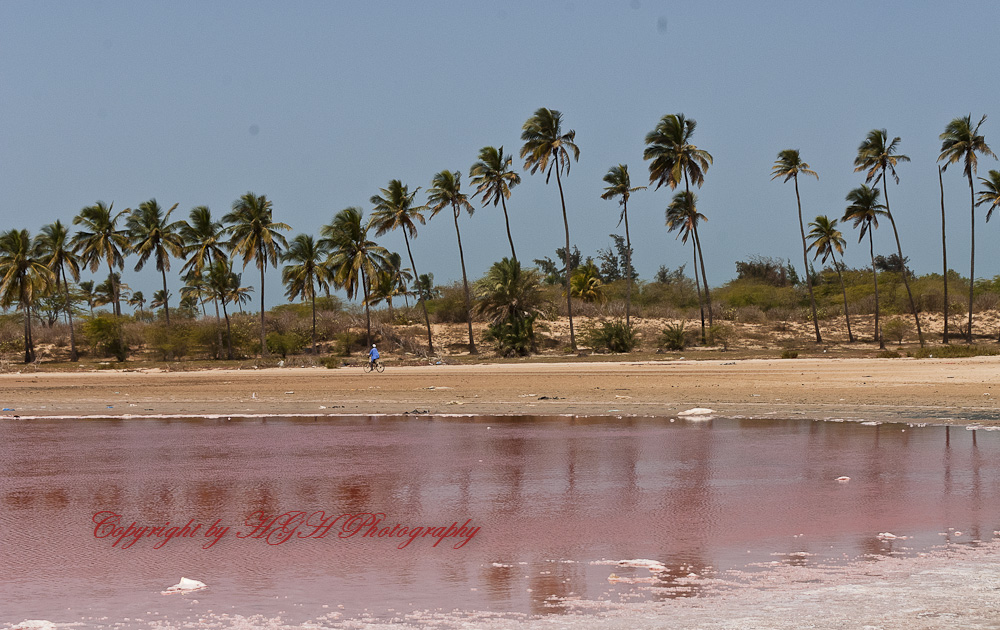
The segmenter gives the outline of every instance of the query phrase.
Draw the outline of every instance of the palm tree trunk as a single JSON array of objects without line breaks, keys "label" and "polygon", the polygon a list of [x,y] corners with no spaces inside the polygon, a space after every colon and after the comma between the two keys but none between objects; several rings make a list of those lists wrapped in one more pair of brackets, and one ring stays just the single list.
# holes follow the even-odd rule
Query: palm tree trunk
[{"label": "palm tree trunk", "polygon": [[165,268],[161,267],[162,280],[163,288],[164,302],[163,306],[165,318],[166,325],[169,329],[170,324],[169,319],[168,294],[166,274],[165,273]]},{"label": "palm tree trunk", "polygon": [[698,252],[703,286],[705,295],[706,309],[708,313],[708,319],[709,327],[713,326],[713,319],[711,299],[704,265],[702,249],[700,242],[700,237],[698,233],[696,225],[694,227],[694,237]]},{"label": "palm tree trunk", "polygon": [[623,216],[625,225],[626,239],[626,270],[627,278],[626,301],[626,327],[630,327],[630,306],[631,302],[632,278],[631,253],[630,238],[627,211],[627,201],[623,198]]},{"label": "palm tree trunk", "polygon": [[222,341],[221,320],[219,312],[219,302],[217,298],[213,297],[213,302],[215,307],[216,315],[217,340],[220,351],[222,346]]},{"label": "palm tree trunk", "polygon": [[505,218],[505,224],[508,238],[512,253],[512,259],[517,262],[517,259],[511,234],[509,224],[509,220],[504,198],[503,195],[500,195],[501,202]]},{"label": "palm tree trunk", "polygon": [[316,344],[316,323],[315,286],[310,286],[310,292],[312,311],[312,353],[314,357],[317,353]]},{"label": "palm tree trunk", "polygon": [[567,215],[563,191],[561,184],[560,171],[558,165],[558,160],[556,157],[556,162],[555,169],[560,197],[564,222],[565,236],[565,258],[566,268],[565,277],[568,321],[569,321],[571,350],[575,352],[577,348],[575,341],[575,337],[572,314],[571,298],[570,279],[571,274],[570,263],[571,256],[570,247],[570,240]]},{"label": "palm tree trunk", "polygon": [[949,312],[948,289],[948,270],[946,248],[945,213],[942,167],[938,165],[941,208],[942,228],[942,241],[944,294],[943,295],[944,305],[943,314],[944,318],[943,339],[943,344],[949,344],[948,319]]},{"label": "palm tree trunk", "polygon": [[[432,338],[431,328],[425,302],[422,294],[418,294],[418,300],[422,307],[426,325],[428,338],[428,349],[430,355],[434,353]],[[419,281],[419,275],[415,265],[407,235],[405,228],[403,231],[404,239],[411,264],[415,281]]]},{"label": "palm tree trunk", "polygon": [[[124,353],[125,347],[123,333],[120,320],[121,314],[119,289],[112,266],[109,260],[109,280],[112,292],[113,306],[113,312],[115,315],[115,326],[118,334],[120,346],[120,352]],[[93,314],[93,307],[91,309]]]},{"label": "palm tree trunk", "polygon": [[875,318],[874,341],[878,341],[880,349],[884,349],[884,341],[881,336],[879,322],[880,315],[879,308],[879,298],[877,278],[877,271],[875,265],[871,225],[868,232],[870,244],[870,253],[872,265],[875,294]]},{"label": "palm tree trunk", "polygon": [[31,314],[26,301],[23,300],[21,305],[25,315],[24,328],[24,348],[25,352],[24,359],[24,363],[27,364],[34,361],[34,357],[33,342],[31,332],[30,320]]},{"label": "palm tree trunk", "polygon": [[[713,322],[710,295],[701,250],[700,239],[698,235],[696,221],[692,225],[695,245],[701,264],[701,274],[708,311],[709,327]],[[702,343],[704,346],[707,342],[705,328],[705,311],[703,307],[701,311],[702,327]],[[689,200],[693,201],[689,187],[688,171],[684,170],[685,188],[685,192]],[[699,261],[695,261],[696,268]],[[700,295],[699,297],[699,304],[701,305]]]},{"label": "palm tree trunk", "polygon": [[475,346],[471,321],[472,321],[471,308],[471,301],[464,262],[464,256],[458,223],[459,208],[455,207],[453,214],[460,256],[460,261],[462,270],[465,301],[467,314],[467,320],[469,340],[469,353],[473,355],[478,353]]},{"label": "palm tree trunk", "polygon": [[361,266],[362,284],[366,318],[366,329],[367,333],[366,342],[367,347],[372,346],[371,335],[371,323],[370,316],[369,293],[369,289],[367,280],[363,265]]},{"label": "palm tree trunk", "polygon": [[970,189],[970,196],[972,200],[970,250],[971,254],[970,256],[971,260],[970,264],[969,311],[967,343],[972,344],[973,307],[974,273],[975,251],[975,203],[974,190],[971,169],[968,172],[968,177]]},{"label": "palm tree trunk", "polygon": [[[70,300],[69,293],[68,282],[65,275],[65,268],[60,268],[63,282],[65,306],[68,318],[70,330],[71,352],[70,358],[72,362],[77,362],[79,358],[75,343],[75,333],[73,321],[72,305]],[[58,285],[58,277],[57,282]]]},{"label": "palm tree trunk", "polygon": [[809,293],[817,343],[822,343],[820,329],[818,325],[817,310],[812,284],[809,264],[808,263],[806,241],[802,216],[800,196],[796,176],[794,179],[798,210],[798,215],[803,252],[803,257],[806,280]]},{"label": "palm tree trunk", "polygon": [[908,282],[906,266],[903,263],[903,257],[899,238],[895,222],[889,206],[886,178],[885,172],[883,170],[883,192],[885,200],[886,212],[892,226],[897,247],[897,251],[902,269],[903,281],[907,292],[912,313],[915,319],[918,337],[921,347],[925,347],[925,342],[921,327],[919,316],[916,310],[914,299]]},{"label": "palm tree trunk", "polygon": [[222,306],[222,310],[225,317],[227,336],[227,359],[232,361],[233,357],[231,331],[230,319],[226,310],[226,304],[223,300]]},{"label": "palm tree trunk", "polygon": [[693,261],[693,269],[699,306],[701,313],[701,320],[702,342],[704,344],[706,340],[705,321],[701,287],[699,279],[699,276],[697,260],[697,247],[693,238],[692,239]]},{"label": "palm tree trunk", "polygon": [[[261,358],[265,357],[269,354],[266,346],[265,327],[264,302],[264,269],[266,265],[265,259],[261,258],[260,271],[261,288],[260,297],[260,330]],[[259,251],[257,255],[262,255]]]},{"label": "palm tree trunk", "polygon": [[842,275],[841,269],[834,255],[833,260],[835,268],[837,271],[839,280],[842,287],[842,290],[844,302],[845,316],[850,343],[855,341],[851,328],[849,316],[848,301],[846,291],[846,287]]}]

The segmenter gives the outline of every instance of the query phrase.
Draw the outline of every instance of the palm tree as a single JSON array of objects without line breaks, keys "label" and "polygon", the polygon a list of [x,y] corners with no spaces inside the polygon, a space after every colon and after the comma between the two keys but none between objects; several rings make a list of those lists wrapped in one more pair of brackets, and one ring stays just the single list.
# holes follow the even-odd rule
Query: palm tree
[{"label": "palm tree", "polygon": [[336,214],[330,224],[321,227],[320,233],[323,238],[319,243],[331,252],[328,264],[332,273],[334,286],[345,289],[348,299],[353,299],[360,285],[365,306],[367,337],[367,346],[372,344],[369,298],[370,280],[378,270],[384,267],[387,250],[367,238],[368,226],[362,224],[363,211],[356,207],[348,207]]},{"label": "palm tree", "polygon": [[477,354],[473,337],[471,297],[464,262],[464,256],[458,222],[458,218],[463,208],[471,217],[474,212],[474,208],[468,201],[467,195],[461,192],[461,172],[444,170],[434,175],[432,182],[432,186],[428,191],[428,205],[432,206],[431,211],[431,218],[437,215],[440,210],[447,206],[451,207],[457,236],[466,307],[469,342],[469,354]]},{"label": "palm tree", "polygon": [[96,300],[95,283],[92,281],[85,281],[78,284],[81,293],[84,300],[88,305],[92,319],[94,316],[94,308],[96,305]]},{"label": "palm tree", "polygon": [[559,111],[546,108],[540,108],[523,124],[521,138],[524,143],[520,151],[520,157],[525,159],[524,169],[533,174],[539,171],[546,173],[546,185],[549,181],[552,173],[555,172],[561,202],[565,233],[565,249],[567,256],[567,271],[565,275],[567,307],[570,332],[570,340],[572,351],[576,350],[575,336],[573,324],[570,280],[571,276],[568,259],[571,248],[565,200],[561,180],[561,172],[569,173],[571,164],[570,152],[578,162],[580,150],[575,143],[575,130],[562,133],[562,115]]},{"label": "palm tree", "polygon": [[[379,237],[398,228],[402,228],[404,239],[414,276],[419,278],[408,239],[417,237],[416,223],[425,224],[425,219],[422,213],[427,207],[414,205],[414,198],[420,188],[418,187],[411,193],[399,180],[395,179],[390,181],[386,188],[380,189],[381,195],[373,195],[369,200],[375,207],[369,225],[375,228],[375,236]],[[428,352],[433,355],[432,333],[425,301],[420,294],[419,301],[423,309],[428,339]]]},{"label": "palm tree", "polygon": [[602,179],[608,185],[601,197],[606,200],[618,198],[622,209],[619,221],[619,226],[624,220],[626,241],[626,274],[627,280],[626,303],[626,326],[630,326],[630,315],[631,293],[633,281],[630,238],[627,210],[627,204],[632,192],[646,189],[646,186],[636,187],[631,187],[627,164],[620,164],[610,168],[607,174]]},{"label": "palm tree", "polygon": [[482,203],[485,207],[491,200],[495,208],[498,203],[502,205],[505,219],[505,224],[513,260],[517,260],[509,225],[509,219],[505,201],[510,197],[510,190],[521,182],[520,176],[515,172],[511,170],[512,156],[503,154],[503,145],[498,149],[488,145],[480,150],[479,159],[470,169],[470,180],[472,185],[478,187],[473,197],[482,195]]},{"label": "palm tree", "polygon": [[[858,148],[858,154],[854,162],[856,173],[867,169],[866,182],[876,187],[881,179],[883,187],[883,195],[885,200],[886,214],[890,221],[897,246],[897,252],[901,262],[903,257],[897,228],[889,206],[887,183],[887,176],[891,175],[898,186],[899,180],[895,168],[898,163],[911,161],[908,156],[896,153],[901,139],[897,137],[889,141],[886,129],[873,129]],[[914,317],[921,347],[924,347],[924,339],[918,314],[908,280],[908,274],[904,264],[902,274],[912,313]]]},{"label": "palm tree", "polygon": [[822,255],[821,264],[825,264],[828,258],[833,258],[833,265],[838,275],[842,289],[847,329],[850,343],[855,341],[850,324],[848,303],[845,284],[842,276],[841,265],[836,258],[836,252],[843,256],[844,247],[846,243],[840,231],[835,228],[839,222],[835,219],[831,220],[825,215],[816,216],[816,221],[810,223],[811,230],[809,234],[810,242],[809,249],[815,249],[814,260]]},{"label": "palm tree", "polygon": [[227,355],[228,360],[233,360],[231,325],[226,305],[232,302],[242,305],[242,301],[249,300],[249,293],[253,289],[241,287],[241,274],[233,273],[230,261],[227,257],[220,257],[215,259],[206,270],[205,276],[207,287],[221,304],[226,323]]},{"label": "palm tree", "polygon": [[975,195],[972,176],[976,173],[978,161],[977,154],[987,156],[997,157],[985,142],[984,137],[979,134],[979,128],[986,119],[985,114],[974,128],[971,122],[971,114],[964,117],[956,118],[949,122],[944,132],[939,137],[942,141],[941,151],[938,158],[939,162],[944,162],[943,170],[953,163],[964,162],[964,171],[969,183],[971,203],[971,230],[970,245],[971,253],[969,299],[969,316],[967,338],[967,343],[972,344],[973,300],[975,249]]},{"label": "palm tree", "polygon": [[877,275],[873,245],[872,233],[878,226],[878,216],[887,216],[885,206],[878,201],[882,192],[878,189],[863,185],[850,191],[846,197],[849,204],[846,209],[842,221],[853,221],[853,227],[860,228],[859,243],[868,234],[875,292],[875,323],[874,340],[878,342],[880,348],[884,348],[884,341],[880,332],[879,321],[880,317]]},{"label": "palm tree", "polygon": [[675,194],[665,213],[668,232],[677,231],[684,245],[691,238],[693,253],[693,264],[694,276],[701,314],[702,344],[707,343],[704,306],[698,269],[697,224],[702,221],[707,221],[706,217],[697,211],[697,195],[688,191],[683,191]]},{"label": "palm tree", "polygon": [[994,170],[988,171],[988,178],[979,178],[985,189],[978,193],[977,207],[986,204],[990,204],[986,217],[987,222],[991,219],[992,213],[995,209],[1000,208],[1000,171]]},{"label": "palm tree", "polygon": [[489,322],[488,334],[496,341],[498,352],[503,355],[525,355],[535,348],[533,322],[546,303],[540,288],[540,274],[534,269],[523,269],[516,259],[505,258],[491,266],[485,276],[475,283],[475,289],[478,300],[476,306],[477,313]]},{"label": "palm tree", "polygon": [[[654,129],[645,136],[646,147],[643,154],[643,160],[651,160],[649,165],[650,183],[656,182],[656,190],[666,183],[673,191],[684,180],[685,192],[690,192],[690,184],[693,183],[700,188],[704,180],[704,174],[713,163],[712,155],[692,144],[692,137],[697,124],[695,120],[686,118],[683,113],[664,115]],[[703,259],[700,238],[696,230],[694,236],[694,245],[697,250],[701,269],[710,326],[713,321],[712,304]]]},{"label": "palm tree", "polygon": [[223,216],[223,222],[227,224],[226,233],[232,236],[229,246],[235,255],[242,256],[244,270],[250,261],[254,261],[260,272],[261,287],[260,298],[260,340],[262,357],[267,355],[267,350],[265,337],[264,276],[268,263],[276,265],[281,252],[286,245],[286,239],[277,230],[291,230],[287,224],[273,221],[273,211],[272,202],[263,195],[258,196],[248,191],[233,203],[231,212]]},{"label": "palm tree", "polygon": [[282,257],[282,262],[293,263],[282,268],[282,281],[286,286],[286,296],[290,299],[302,298],[310,300],[312,312],[312,353],[316,356],[316,320],[315,301],[317,284],[321,288],[329,289],[329,273],[323,262],[328,256],[327,249],[315,241],[311,235],[300,234],[294,238]]},{"label": "palm tree", "polygon": [[128,218],[127,227],[131,237],[131,249],[139,258],[133,270],[140,271],[152,255],[157,271],[161,272],[164,300],[162,304],[166,325],[170,325],[166,271],[170,271],[170,255],[183,259],[185,252],[184,241],[179,231],[184,222],[180,221],[170,222],[170,216],[179,204],[175,204],[165,213],[154,198],[140,204],[137,210],[133,211]]},{"label": "palm tree", "polygon": [[67,272],[73,277],[74,281],[79,281],[80,275],[80,259],[71,249],[68,229],[58,220],[42,227],[40,233],[35,240],[36,256],[54,273],[57,291],[60,287],[60,278],[62,284],[61,288],[62,292],[63,307],[67,315],[70,329],[71,353],[71,361],[76,362],[79,358],[75,343],[75,332],[73,320],[73,307],[67,277]]},{"label": "palm tree", "polygon": [[572,296],[582,299],[585,302],[599,302],[604,300],[604,289],[599,270],[591,259],[584,264],[573,270],[571,281],[570,283]]},{"label": "palm tree", "polygon": [[[179,231],[185,244],[185,252],[188,258],[180,271],[203,276],[214,261],[226,256],[225,248],[229,245],[224,239],[225,232],[223,224],[213,220],[210,209],[206,206],[197,206],[190,211],[189,220],[183,223]],[[219,301],[214,291],[209,291],[215,308],[217,327],[221,322],[219,306]],[[219,328],[218,345],[222,346],[221,328]]]},{"label": "palm tree", "polygon": [[817,315],[816,303],[813,290],[813,283],[808,262],[804,225],[801,207],[801,202],[798,185],[798,174],[810,175],[818,179],[818,174],[810,169],[808,164],[803,162],[797,149],[787,149],[779,152],[778,157],[772,169],[772,181],[779,177],[784,177],[785,184],[790,179],[794,181],[798,210],[798,215],[803,252],[803,259],[806,277],[806,281],[809,292],[817,344],[822,342]]},{"label": "palm tree", "polygon": [[943,344],[949,344],[949,328],[948,324],[949,314],[948,285],[948,269],[946,249],[946,223],[943,180],[943,168],[938,165],[942,227],[942,247],[943,269]]},{"label": "palm tree", "polygon": [[142,291],[135,291],[129,299],[127,303],[134,308],[138,308],[140,320],[144,318],[143,307],[146,302],[145,298]]},{"label": "palm tree", "polygon": [[378,271],[372,285],[372,292],[371,299],[373,304],[377,304],[383,301],[387,302],[390,322],[394,320],[392,299],[401,295],[405,298],[407,294],[407,284],[412,278],[409,269],[401,269],[401,255],[395,252],[391,252],[386,256],[385,267]]},{"label": "palm tree", "polygon": [[0,306],[8,309],[15,301],[24,313],[24,363],[32,363],[35,359],[35,354],[31,326],[31,310],[38,296],[45,292],[54,278],[51,270],[32,252],[32,242],[28,231],[13,229],[0,235]]},{"label": "palm tree", "polygon": [[150,304],[152,309],[160,307],[164,307],[168,302],[169,298],[169,291],[161,289],[154,292],[152,300]]},{"label": "palm tree", "polygon": [[110,288],[114,315],[121,316],[120,291],[115,282],[114,268],[124,269],[124,258],[129,252],[128,232],[117,228],[117,220],[131,210],[127,209],[112,216],[113,203],[106,206],[101,200],[94,205],[83,208],[73,220],[73,225],[81,225],[82,229],[73,236],[71,243],[85,265],[94,273],[103,261],[107,263],[112,284]]}]

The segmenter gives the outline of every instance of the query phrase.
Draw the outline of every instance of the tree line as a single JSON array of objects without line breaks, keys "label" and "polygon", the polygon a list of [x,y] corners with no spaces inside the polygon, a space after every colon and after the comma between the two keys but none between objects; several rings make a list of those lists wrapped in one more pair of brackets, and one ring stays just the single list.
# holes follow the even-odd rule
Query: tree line
[{"label": "tree line", "polygon": [[[73,220],[75,234],[59,221],[46,225],[34,237],[24,229],[0,233],[0,307],[16,306],[23,314],[25,363],[36,359],[31,327],[32,311],[41,298],[53,300],[69,320],[71,360],[79,359],[73,325],[74,303],[82,297],[90,307],[110,303],[114,315],[121,318],[121,273],[129,256],[138,272],[151,260],[162,279],[162,288],[154,293],[151,307],[162,309],[164,324],[170,328],[170,293],[166,283],[172,260],[183,260],[181,304],[214,303],[217,319],[225,317],[227,357],[234,357],[228,307],[247,303],[254,288],[244,286],[233,261],[258,267],[260,286],[260,349],[266,355],[264,293],[266,271],[282,262],[281,275],[288,299],[310,301],[312,312],[312,348],[316,350],[316,293],[342,289],[349,299],[360,298],[365,309],[368,344],[371,340],[371,304],[417,294],[426,328],[428,352],[435,352],[425,291],[418,288],[429,280],[418,273],[411,246],[420,226],[446,209],[453,219],[459,255],[470,352],[477,353],[472,327],[473,310],[489,321],[487,336],[505,352],[524,353],[534,349],[533,321],[541,311],[538,270],[520,266],[511,232],[507,203],[521,178],[503,147],[486,146],[469,170],[472,197],[462,190],[462,171],[442,170],[432,177],[425,205],[415,199],[421,187],[411,189],[396,178],[369,199],[374,211],[366,221],[361,207],[346,207],[319,229],[319,238],[302,233],[287,241],[289,225],[274,220],[271,200],[248,191],[217,221],[206,206],[193,207],[187,220],[171,220],[177,204],[165,211],[154,198],[121,212],[100,201],[82,209]],[[816,342],[822,342],[809,258],[833,261],[843,292],[849,339],[854,341],[841,269],[845,240],[837,224],[850,222],[859,232],[859,243],[868,237],[875,291],[874,341],[885,347],[880,328],[878,281],[872,235],[882,217],[892,226],[899,261],[905,260],[889,198],[888,178],[899,184],[897,166],[911,159],[900,152],[900,137],[891,138],[885,129],[873,129],[859,145],[853,169],[865,174],[865,182],[847,193],[845,212],[839,220],[820,215],[805,228],[798,175],[818,177],[795,148],[779,151],[771,176],[794,184],[804,266]],[[713,323],[712,301],[698,226],[705,220],[692,187],[701,188],[714,157],[693,143],[696,121],[680,113],[664,115],[645,139],[649,186],[675,191],[665,211],[665,227],[692,248],[692,268],[701,319],[702,340]],[[593,295],[600,280],[596,265],[573,265],[569,218],[562,184],[580,153],[574,130],[565,130],[562,112],[541,107],[522,125],[520,156],[527,173],[544,175],[547,185],[555,174],[564,228],[564,247],[560,249],[571,350],[577,350],[572,298]],[[948,342],[947,266],[943,174],[950,166],[961,163],[969,185],[972,214],[968,342],[972,339],[972,287],[974,283],[976,207],[987,205],[986,221],[1000,204],[1000,171],[992,170],[975,185],[979,156],[996,157],[980,132],[985,115],[974,126],[971,115],[951,120],[940,137],[939,171],[942,215],[942,255],[944,267],[944,343]],[[476,198],[482,206],[502,207],[511,256],[496,263],[476,285],[475,303],[466,273],[459,218],[474,213]],[[630,195],[647,187],[632,185],[627,164],[616,164],[607,171],[602,199],[618,201],[625,234],[621,269],[626,285],[624,329],[630,331],[634,274],[628,212]],[[372,240],[401,229],[410,266],[404,269],[402,257]],[[925,342],[918,311],[905,271],[903,278],[921,346]],[[105,283],[80,282],[81,268],[96,272],[104,266],[109,273]],[[128,300],[141,311],[146,300],[138,290]]]}]

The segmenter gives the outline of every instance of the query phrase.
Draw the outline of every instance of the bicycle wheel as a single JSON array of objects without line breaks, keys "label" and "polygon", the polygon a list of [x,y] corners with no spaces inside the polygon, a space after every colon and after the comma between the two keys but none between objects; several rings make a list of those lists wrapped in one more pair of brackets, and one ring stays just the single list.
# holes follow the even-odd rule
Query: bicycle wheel
[{"label": "bicycle wheel", "polygon": [[384,364],[379,361],[375,363],[375,369],[380,373],[384,372],[385,368]]},{"label": "bicycle wheel", "polygon": [[370,362],[366,362],[363,366],[363,370],[366,374],[372,370],[372,363]]}]

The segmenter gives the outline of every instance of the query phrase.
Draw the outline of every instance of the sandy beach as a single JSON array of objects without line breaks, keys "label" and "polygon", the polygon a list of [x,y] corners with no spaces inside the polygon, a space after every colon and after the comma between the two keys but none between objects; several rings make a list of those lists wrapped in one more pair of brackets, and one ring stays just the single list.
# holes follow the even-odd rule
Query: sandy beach
[{"label": "sandy beach", "polygon": [[392,366],[381,374],[364,374],[360,367],[327,368],[284,368],[166,372],[151,370],[66,373],[20,373],[0,375],[0,402],[3,416],[134,416],[223,414],[242,415],[286,415],[395,414],[408,413],[498,415],[670,415],[694,407],[706,407],[727,414],[860,419],[923,418],[939,421],[1000,423],[1000,356],[959,359],[909,359],[671,360],[648,362],[523,363],[458,365]]}]

